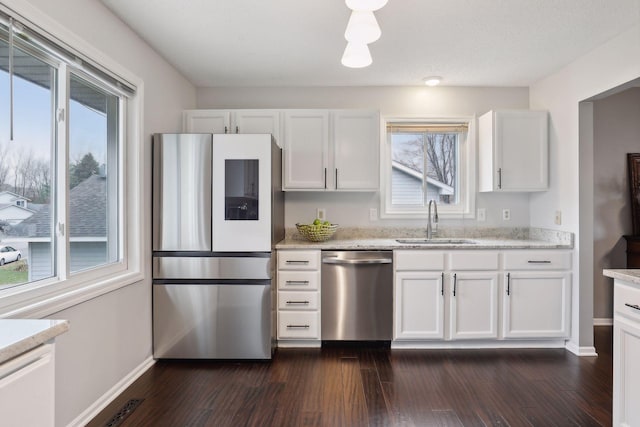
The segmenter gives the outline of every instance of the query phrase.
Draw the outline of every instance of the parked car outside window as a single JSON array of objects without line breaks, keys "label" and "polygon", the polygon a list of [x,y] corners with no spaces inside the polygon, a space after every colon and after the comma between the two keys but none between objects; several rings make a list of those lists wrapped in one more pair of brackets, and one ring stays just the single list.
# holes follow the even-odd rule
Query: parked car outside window
[{"label": "parked car outside window", "polygon": [[0,267],[6,263],[17,261],[21,260],[21,252],[18,250],[10,246],[0,246]]}]

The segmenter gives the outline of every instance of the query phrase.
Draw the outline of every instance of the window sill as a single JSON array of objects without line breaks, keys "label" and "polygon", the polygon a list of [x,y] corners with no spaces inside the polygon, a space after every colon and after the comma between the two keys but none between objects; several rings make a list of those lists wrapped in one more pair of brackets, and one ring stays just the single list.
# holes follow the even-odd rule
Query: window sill
[{"label": "window sill", "polygon": [[141,272],[136,272],[122,271],[122,272],[89,280],[59,282],[25,290],[18,287],[7,291],[4,296],[0,298],[0,318],[42,318],[69,308],[118,289],[134,284],[143,280],[145,275]]}]

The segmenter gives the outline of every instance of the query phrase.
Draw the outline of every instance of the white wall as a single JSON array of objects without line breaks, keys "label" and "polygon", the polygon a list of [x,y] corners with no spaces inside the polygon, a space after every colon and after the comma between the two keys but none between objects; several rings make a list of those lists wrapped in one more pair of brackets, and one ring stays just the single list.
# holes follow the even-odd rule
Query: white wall
[{"label": "white wall", "polygon": [[[550,191],[530,195],[530,210],[531,226],[576,232],[576,249],[574,253],[572,343],[577,347],[593,348],[592,324],[593,314],[593,296],[592,263],[588,262],[593,253],[593,241],[587,237],[594,222],[585,221],[588,211],[593,211],[592,201],[582,205],[593,193],[592,168],[592,148],[589,143],[588,129],[580,128],[580,102],[639,77],[640,73],[640,27],[636,26],[573,62],[559,71],[531,86],[530,91],[530,106],[534,109],[547,109],[550,113]],[[554,225],[555,210],[562,211],[563,225]],[[585,109],[583,119],[588,120],[588,113]],[[586,132],[581,142],[580,137],[581,131]],[[581,235],[581,221],[585,232]],[[581,209],[586,217],[581,217]]]},{"label": "white wall", "polygon": [[640,88],[634,88],[593,102],[594,110],[594,228],[593,234],[594,242],[594,259],[593,268],[594,290],[594,319],[611,319],[613,315],[613,288],[610,280],[601,274],[604,268],[626,268],[626,242],[623,236],[632,234],[631,207],[628,182],[627,153],[640,153]]},{"label": "white wall", "polygon": [[[355,108],[379,110],[382,117],[409,117],[442,118],[451,117],[469,117],[482,114],[492,109],[506,108],[528,108],[529,97],[527,88],[489,88],[445,87],[429,88],[423,87],[363,87],[257,88],[197,88],[197,108]],[[308,222],[316,216],[316,208],[325,208],[328,219],[343,226],[425,226],[425,219],[415,220],[369,220],[369,208],[380,208],[379,193],[350,193],[286,192],[285,225],[292,228],[296,222]],[[478,224],[475,219],[451,220],[442,220],[442,228],[448,225],[465,226],[505,226],[512,227],[529,225],[528,194],[490,194],[484,193],[477,196],[475,208],[485,208],[487,212],[487,221]],[[501,221],[501,211],[504,207],[511,209],[512,219],[507,222]]]},{"label": "white wall", "polygon": [[[56,426],[67,425],[115,385],[151,356],[151,282],[149,277],[142,281],[46,317],[71,320],[70,331],[57,339],[56,370]],[[150,134],[154,132],[175,132],[181,129],[181,110],[195,107],[195,89],[191,84],[97,0],[2,0],[7,6],[32,19],[36,24],[57,27],[61,31],[69,31],[144,81],[144,122],[142,126],[143,141],[129,141],[144,144],[144,166],[140,171],[144,180],[143,207],[146,228],[143,238],[145,250],[143,262],[151,265],[150,222],[151,167]]]}]

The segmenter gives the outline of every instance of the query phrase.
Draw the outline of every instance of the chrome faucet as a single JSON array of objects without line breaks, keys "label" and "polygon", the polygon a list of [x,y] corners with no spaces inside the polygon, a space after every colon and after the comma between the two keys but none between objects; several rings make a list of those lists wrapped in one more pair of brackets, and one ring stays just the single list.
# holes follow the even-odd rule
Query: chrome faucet
[{"label": "chrome faucet", "polygon": [[431,207],[433,203],[434,209],[433,224],[436,224],[436,233],[437,231],[438,216],[437,209],[437,204],[435,200],[430,200],[428,206],[428,214],[427,235],[427,239],[432,239],[434,231],[433,230],[432,224]]}]

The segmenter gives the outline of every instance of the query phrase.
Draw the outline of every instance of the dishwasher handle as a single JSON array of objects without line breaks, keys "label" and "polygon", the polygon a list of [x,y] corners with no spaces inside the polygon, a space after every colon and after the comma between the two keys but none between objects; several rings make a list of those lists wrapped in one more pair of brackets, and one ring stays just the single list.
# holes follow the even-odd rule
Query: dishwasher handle
[{"label": "dishwasher handle", "polygon": [[336,257],[327,257],[322,259],[322,263],[327,264],[345,265],[372,264],[391,264],[393,259],[389,258],[373,258],[351,259],[343,259]]}]

